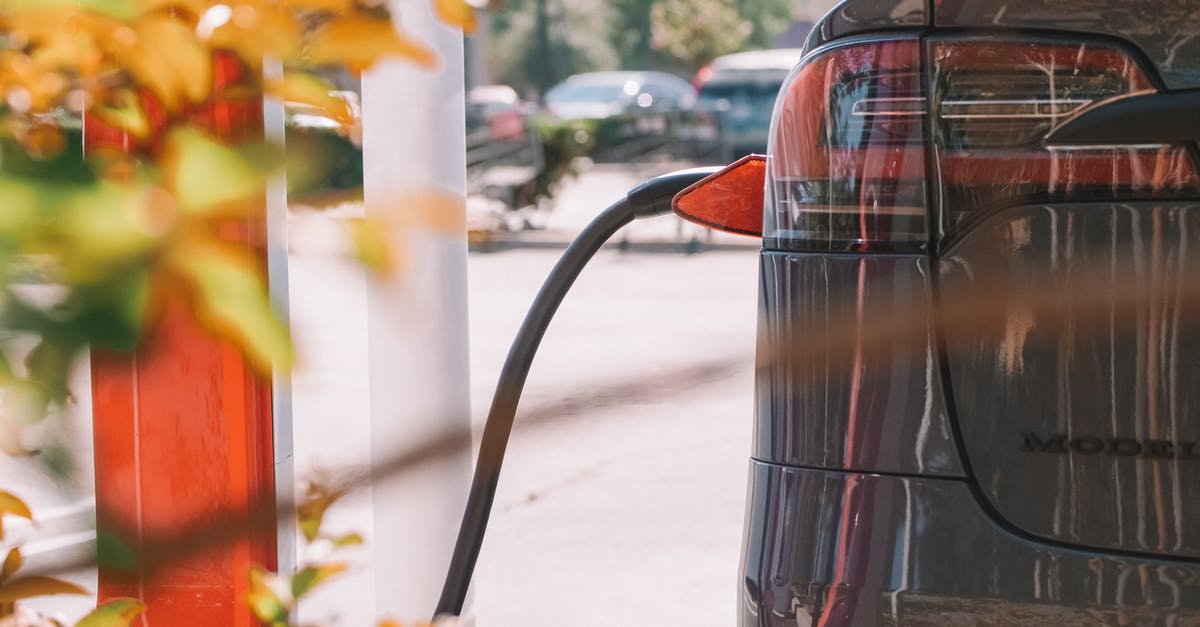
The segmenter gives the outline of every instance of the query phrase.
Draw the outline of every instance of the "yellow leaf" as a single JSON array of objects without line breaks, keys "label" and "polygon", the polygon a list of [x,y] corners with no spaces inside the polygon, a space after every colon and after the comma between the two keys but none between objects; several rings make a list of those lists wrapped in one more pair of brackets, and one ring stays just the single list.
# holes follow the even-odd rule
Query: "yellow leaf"
[{"label": "yellow leaf", "polygon": [[343,65],[353,72],[361,72],[383,58],[395,56],[405,58],[425,67],[433,67],[436,63],[436,54],[424,45],[397,32],[389,18],[357,15],[332,20],[319,29],[308,51],[308,60],[319,65]]},{"label": "yellow leaf", "polygon": [[288,0],[288,4],[298,9],[332,13],[343,13],[353,9],[355,4],[354,0]]},{"label": "yellow leaf", "polygon": [[90,110],[99,120],[112,127],[126,132],[137,139],[145,139],[151,131],[150,122],[136,94],[127,88],[111,92],[109,102],[93,106]]},{"label": "yellow leaf", "polygon": [[164,13],[153,13],[145,16],[134,22],[130,28],[118,28],[105,44],[117,63],[132,75],[136,82],[150,90],[168,111],[176,111],[184,101],[199,103],[209,96],[212,80],[212,64],[211,53],[198,39],[193,28],[183,21]]},{"label": "yellow leaf", "polygon": [[9,580],[20,569],[24,562],[23,558],[20,552],[19,548],[13,548],[8,553],[2,567],[0,567],[0,587],[4,582]]},{"label": "yellow leaf", "polygon": [[130,598],[115,598],[101,605],[78,622],[75,627],[129,627],[137,617],[147,609],[146,605],[138,600]]},{"label": "yellow leaf", "polygon": [[316,77],[302,72],[287,72],[281,79],[268,81],[265,87],[268,94],[288,103],[295,103],[316,108],[319,114],[338,122],[344,126],[354,123],[356,119],[354,109],[347,100],[334,94],[332,86]]},{"label": "yellow leaf", "polygon": [[12,602],[35,597],[63,594],[87,595],[88,591],[77,585],[57,578],[42,576],[31,576],[7,582],[0,587],[0,604]]},{"label": "yellow leaf", "polygon": [[[0,490],[0,524],[3,520],[3,516],[8,515],[15,516],[29,520],[32,520],[32,513],[28,506],[20,499],[14,495],[6,491]],[[0,538],[3,538],[3,527],[0,525]]]},{"label": "yellow leaf", "polygon": [[184,212],[196,213],[228,203],[256,198],[264,192],[265,174],[238,151],[192,130],[180,129],[171,133],[167,140],[163,162],[168,184]]},{"label": "yellow leaf", "polygon": [[178,12],[181,9],[185,9],[197,18],[204,13],[210,3],[206,0],[132,0],[137,4],[137,13],[142,14],[165,9]]},{"label": "yellow leaf", "polygon": [[124,23],[100,15],[80,10],[73,6],[61,6],[21,12],[9,16],[7,26],[14,32],[18,32],[29,41],[29,56],[37,66],[46,70],[56,69],[89,77],[94,76],[103,57],[101,42],[107,40]]},{"label": "yellow leaf", "polygon": [[62,153],[66,146],[65,136],[61,128],[53,124],[35,122],[28,125],[23,125],[15,134],[17,139],[29,155],[37,159],[44,160],[52,159]]},{"label": "yellow leaf", "polygon": [[274,366],[284,370],[291,369],[293,354],[289,332],[283,321],[272,309],[262,273],[256,260],[236,249],[211,242],[180,240],[169,251],[169,264],[175,275],[183,279],[192,288],[194,313],[198,321],[213,332],[234,342],[261,373],[269,374]]},{"label": "yellow leaf", "polygon": [[475,33],[477,29],[477,24],[475,8],[463,0],[434,0],[434,8],[438,17],[449,25],[461,28],[465,34],[470,35]]},{"label": "yellow leaf", "polygon": [[264,55],[288,61],[297,58],[301,48],[303,32],[295,14],[287,8],[275,2],[234,2],[229,20],[214,29],[208,39],[210,47],[230,50],[234,52],[252,68],[259,68]]}]

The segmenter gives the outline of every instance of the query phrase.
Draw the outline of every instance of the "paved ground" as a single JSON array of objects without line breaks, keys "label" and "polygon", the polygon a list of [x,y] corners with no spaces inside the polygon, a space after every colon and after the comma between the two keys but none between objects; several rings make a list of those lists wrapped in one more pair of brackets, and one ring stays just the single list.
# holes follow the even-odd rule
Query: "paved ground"
[{"label": "paved ground", "polygon": [[[716,357],[733,357],[739,365],[726,377],[699,386],[672,385],[658,394],[606,408],[583,409],[559,423],[519,431],[514,439],[476,583],[479,625],[728,625],[732,623],[750,429],[755,282],[754,253],[713,253],[691,256],[605,252],[589,267],[552,326],[530,377],[525,402],[530,407],[597,388],[664,374]],[[486,309],[477,306],[472,316],[473,398],[476,412],[484,411],[502,354],[538,281],[529,279],[548,266],[552,254],[516,250],[471,259],[472,296],[494,294]]]},{"label": "paved ground", "polygon": [[[601,252],[579,280],[548,333],[529,380],[522,407],[528,409],[559,405],[601,391],[600,400],[574,407],[567,418],[535,423],[519,419],[476,581],[477,624],[483,627],[589,625],[727,625],[732,623],[751,423],[752,360],[756,305],[756,256],[752,241],[717,236],[705,252],[688,256],[680,252],[693,237],[708,241],[699,230],[668,218],[633,225],[627,253],[614,247]],[[300,215],[293,219],[292,315],[303,362],[294,377],[296,422],[326,421],[342,412],[366,411],[364,276],[337,254],[338,238],[329,236],[331,222],[353,210],[316,217]],[[598,211],[638,181],[668,166],[654,166],[638,171],[600,166],[564,188],[544,230],[521,235],[470,256],[471,399],[477,421],[484,415],[502,359],[530,300],[567,240]],[[308,619],[340,614],[342,625],[367,625],[368,617],[345,611],[370,599],[360,570],[312,607]],[[300,466],[359,459],[368,435],[339,433],[332,426],[327,442],[301,443],[321,457],[298,460]],[[40,509],[87,506],[86,489],[61,494],[31,479],[25,483]],[[332,524],[353,528],[368,519],[361,499],[343,504]],[[714,359],[729,366],[714,377],[688,368]],[[26,477],[1,461],[0,475]],[[81,605],[51,604],[71,615]],[[653,385],[630,389],[629,384],[649,380]],[[95,575],[76,573],[84,583]]]},{"label": "paved ground", "polygon": [[[719,235],[706,244],[718,248],[690,256],[681,252],[693,237],[708,241],[699,229],[664,218],[631,226],[628,253],[615,246],[601,252],[582,275],[549,330],[529,378],[521,407],[527,410],[550,407],[602,391],[603,406],[576,407],[567,418],[532,425],[519,417],[474,588],[477,624],[483,627],[647,624],[724,626],[733,621],[751,422],[752,360],[757,293],[756,253],[752,241]],[[565,188],[543,230],[508,236],[469,257],[471,396],[476,422],[484,418],[500,366],[528,305],[564,246],[600,209],[641,180],[669,165],[634,170],[597,167]],[[360,300],[364,280],[343,262],[298,251],[292,262],[293,319],[309,364],[322,364],[296,378],[297,421],[312,420],[336,411],[341,398],[353,405],[364,391],[347,355],[366,349],[355,323],[336,325],[326,303]],[[353,572],[345,584],[313,603],[310,616],[343,615],[343,624],[358,624],[337,609],[370,600],[370,580]],[[691,366],[726,359],[734,365],[714,380],[697,383]],[[364,509],[351,505],[335,516],[335,525],[361,529],[370,524]],[[354,446],[349,436],[329,456],[352,459]],[[632,399],[624,387],[642,380],[657,381],[660,389],[638,389]],[[319,227],[293,220],[293,234]],[[320,238],[296,237],[317,244]]]}]

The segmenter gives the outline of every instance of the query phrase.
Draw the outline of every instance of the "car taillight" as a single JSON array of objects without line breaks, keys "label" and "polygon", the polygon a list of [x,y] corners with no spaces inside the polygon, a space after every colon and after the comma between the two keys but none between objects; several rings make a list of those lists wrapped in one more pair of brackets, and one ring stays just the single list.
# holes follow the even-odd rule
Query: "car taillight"
[{"label": "car taillight", "polygon": [[910,249],[923,249],[928,239],[925,152],[925,101],[918,39],[882,41],[839,47],[806,59],[783,86],[770,139],[764,236],[768,246],[832,252]]},{"label": "car taillight", "polygon": [[766,247],[824,252],[904,252],[928,248],[930,215],[936,220],[937,234],[943,243],[967,219],[1000,208],[1045,201],[1129,200],[1193,196],[1200,190],[1200,177],[1191,151],[1186,145],[1046,146],[1043,140],[1054,127],[1099,101],[1156,89],[1152,80],[1129,52],[1107,44],[1022,41],[977,36],[969,38],[929,38],[924,45],[916,38],[853,43],[818,51],[805,59],[785,84],[776,109],[768,153],[764,234]]},{"label": "car taillight", "polygon": [[1070,44],[976,39],[968,40],[932,40],[927,43],[931,82],[931,113],[938,192],[939,231],[947,237],[972,217],[986,215],[990,210],[1034,202],[1149,199],[1195,194],[1200,180],[1189,148],[1181,145],[1045,146],[1042,141],[1050,130],[1092,104],[1115,97],[1155,90],[1155,85],[1134,57],[1119,48],[1093,42]]}]

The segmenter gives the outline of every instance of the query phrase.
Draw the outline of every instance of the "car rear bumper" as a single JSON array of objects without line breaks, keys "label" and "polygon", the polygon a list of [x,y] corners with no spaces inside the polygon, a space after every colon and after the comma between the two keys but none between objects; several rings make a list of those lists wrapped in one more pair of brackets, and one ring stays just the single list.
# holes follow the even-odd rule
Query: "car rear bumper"
[{"label": "car rear bumper", "polygon": [[739,625],[744,626],[777,626],[1043,624],[1071,625],[1120,624],[1200,625],[1200,563],[1146,558],[1070,549],[1025,538],[996,524],[979,505],[967,481],[853,473],[791,467],[751,461],[750,495],[741,572]]}]

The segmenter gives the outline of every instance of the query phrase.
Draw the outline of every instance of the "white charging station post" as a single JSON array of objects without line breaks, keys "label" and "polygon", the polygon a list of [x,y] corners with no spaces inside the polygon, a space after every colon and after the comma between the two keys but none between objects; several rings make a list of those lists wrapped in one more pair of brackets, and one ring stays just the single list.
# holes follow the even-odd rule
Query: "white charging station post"
[{"label": "white charging station post", "polygon": [[[467,430],[470,425],[468,374],[465,199],[466,188],[463,33],[438,21],[428,0],[391,0],[390,5],[398,28],[432,48],[440,59],[434,71],[403,60],[386,61],[365,74],[362,81],[364,184],[367,220],[379,225],[397,259],[393,276],[369,282],[367,298],[372,460],[376,465],[417,442],[447,430]],[[466,497],[470,467],[469,450],[425,467],[398,480],[379,480],[372,486],[374,578],[376,613],[409,621],[428,618],[436,603]]]}]

